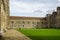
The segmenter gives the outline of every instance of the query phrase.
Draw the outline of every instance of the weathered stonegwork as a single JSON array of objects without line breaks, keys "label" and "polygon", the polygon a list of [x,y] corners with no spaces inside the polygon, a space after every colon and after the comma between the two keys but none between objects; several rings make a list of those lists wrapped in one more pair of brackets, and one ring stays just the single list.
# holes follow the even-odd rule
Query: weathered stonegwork
[{"label": "weathered stonegwork", "polygon": [[50,28],[59,28],[60,30],[60,7],[57,7],[57,11],[55,11],[49,16],[47,16],[47,27]]},{"label": "weathered stonegwork", "polygon": [[57,22],[57,28],[60,28],[60,7],[58,7],[57,10],[57,14],[56,18]]},{"label": "weathered stonegwork", "polygon": [[10,16],[10,27],[13,28],[42,28],[42,22],[43,18],[37,17],[27,17],[15,16]]},{"label": "weathered stonegwork", "polygon": [[9,25],[9,0],[0,0],[0,29],[2,30],[6,30]]}]

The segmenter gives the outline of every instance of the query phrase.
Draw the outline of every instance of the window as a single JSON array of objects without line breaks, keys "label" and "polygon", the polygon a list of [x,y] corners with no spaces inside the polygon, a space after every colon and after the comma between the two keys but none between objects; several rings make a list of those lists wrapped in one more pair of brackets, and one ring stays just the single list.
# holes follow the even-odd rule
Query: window
[{"label": "window", "polygon": [[34,22],[31,23],[34,24]]},{"label": "window", "polygon": [[23,23],[24,24],[25,24],[24,20]]},{"label": "window", "polygon": [[12,24],[15,22],[11,21]]},{"label": "window", "polygon": [[16,21],[18,22],[19,25],[20,23],[20,21]]},{"label": "window", "polygon": [[39,24],[39,22],[36,23]]},{"label": "window", "polygon": [[36,25],[37,27],[39,26],[37,25]]},{"label": "window", "polygon": [[42,24],[44,23],[42,22],[41,22]]},{"label": "window", "polygon": [[23,26],[24,28],[24,25]]},{"label": "window", "polygon": [[28,25],[30,23],[28,20]]}]

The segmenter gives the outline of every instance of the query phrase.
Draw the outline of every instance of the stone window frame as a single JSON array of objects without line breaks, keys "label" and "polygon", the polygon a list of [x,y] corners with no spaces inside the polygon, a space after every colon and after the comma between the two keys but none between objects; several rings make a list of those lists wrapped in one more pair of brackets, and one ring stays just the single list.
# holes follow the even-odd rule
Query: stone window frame
[{"label": "stone window frame", "polygon": [[23,21],[23,24],[25,24],[25,21]]},{"label": "stone window frame", "polygon": [[25,26],[23,25],[22,25],[23,27]]},{"label": "stone window frame", "polygon": [[30,21],[28,21],[28,24],[30,24]]}]

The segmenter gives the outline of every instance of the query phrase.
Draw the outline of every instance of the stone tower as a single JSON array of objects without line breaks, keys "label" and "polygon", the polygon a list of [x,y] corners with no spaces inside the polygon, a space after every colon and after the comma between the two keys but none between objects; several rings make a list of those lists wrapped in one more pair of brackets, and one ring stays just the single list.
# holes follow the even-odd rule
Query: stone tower
[{"label": "stone tower", "polygon": [[0,28],[2,31],[7,29],[8,26],[9,28],[9,0],[0,0]]},{"label": "stone tower", "polygon": [[60,7],[57,7],[57,14],[56,18],[57,22],[57,28],[60,28]]}]

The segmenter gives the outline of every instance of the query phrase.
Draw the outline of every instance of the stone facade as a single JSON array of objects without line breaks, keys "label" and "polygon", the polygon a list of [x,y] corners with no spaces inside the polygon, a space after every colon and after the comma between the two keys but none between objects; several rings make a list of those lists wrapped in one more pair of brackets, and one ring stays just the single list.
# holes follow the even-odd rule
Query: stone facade
[{"label": "stone facade", "polygon": [[56,18],[57,12],[53,12],[51,16],[50,27],[51,28],[56,28]]},{"label": "stone facade", "polygon": [[56,21],[57,25],[57,28],[60,28],[60,7],[57,8],[57,13],[56,20],[57,22]]},{"label": "stone facade", "polygon": [[53,12],[52,14],[49,14],[49,16],[46,16],[47,26],[47,28],[60,28],[60,7],[57,7],[57,12]]},{"label": "stone facade", "polygon": [[47,24],[47,28],[50,28],[51,16],[51,14],[47,14],[46,17]]},{"label": "stone facade", "polygon": [[13,28],[42,28],[42,21],[43,19],[39,17],[40,18],[36,17],[26,17],[14,16],[10,16],[10,27]]},{"label": "stone facade", "polygon": [[1,29],[1,0],[0,1],[0,31]]},{"label": "stone facade", "polygon": [[0,29],[2,30],[6,30],[7,27],[9,27],[9,0],[0,0]]}]

